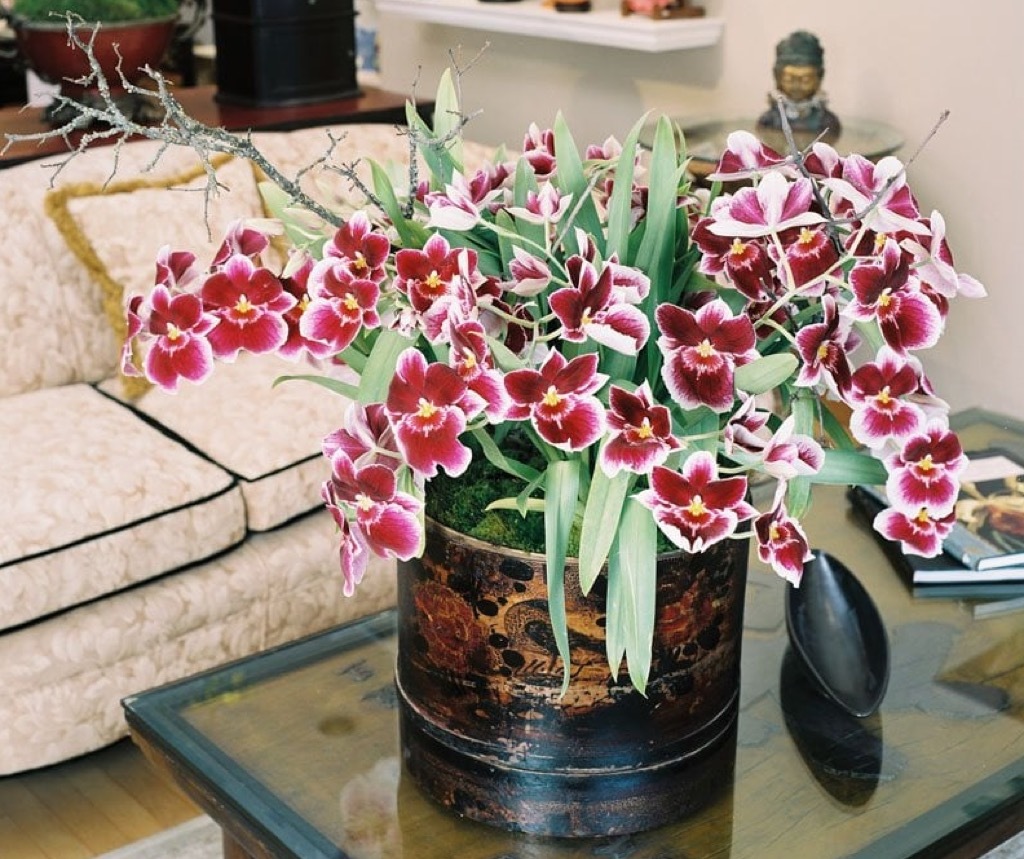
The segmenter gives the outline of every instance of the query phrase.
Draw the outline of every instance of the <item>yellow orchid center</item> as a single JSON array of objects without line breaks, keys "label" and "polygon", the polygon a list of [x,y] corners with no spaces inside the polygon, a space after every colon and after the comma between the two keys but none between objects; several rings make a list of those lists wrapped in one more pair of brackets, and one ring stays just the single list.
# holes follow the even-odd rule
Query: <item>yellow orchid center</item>
[{"label": "yellow orchid center", "polygon": [[435,405],[424,398],[420,398],[418,405],[417,416],[421,418],[429,419],[439,410]]},{"label": "yellow orchid center", "polygon": [[735,256],[742,256],[744,253],[747,245],[738,238],[734,238],[730,249],[730,253]]},{"label": "yellow orchid center", "polygon": [[815,237],[815,233],[806,227],[803,227],[798,238],[798,242],[803,245],[807,245],[813,242]]},{"label": "yellow orchid center", "polygon": [[248,299],[246,295],[242,293],[236,303],[234,310],[241,315],[247,315],[253,311],[254,307]]},{"label": "yellow orchid center", "polygon": [[469,349],[465,349],[463,354],[464,354],[463,366],[467,369],[476,369],[478,362],[476,356]]},{"label": "yellow orchid center", "polygon": [[543,404],[549,407],[553,407],[558,406],[562,399],[553,385],[548,387],[548,389],[543,398]]},{"label": "yellow orchid center", "polygon": [[352,266],[355,270],[364,271],[369,268],[364,256],[361,252],[357,252],[352,262]]},{"label": "yellow orchid center", "polygon": [[304,294],[299,301],[298,307],[299,307],[300,314],[305,312],[311,302],[311,300],[308,294]]},{"label": "yellow orchid center", "polygon": [[346,310],[351,311],[355,311],[359,309],[359,303],[355,296],[351,293],[347,293],[343,299],[343,303]]},{"label": "yellow orchid center", "polygon": [[707,513],[707,509],[700,495],[694,497],[686,509],[688,514],[696,518],[704,517]]},{"label": "yellow orchid center", "polygon": [[709,358],[715,354],[715,349],[708,339],[704,339],[696,348],[696,351],[701,358]]},{"label": "yellow orchid center", "polygon": [[774,542],[780,540],[782,536],[782,532],[776,523],[772,523],[769,527],[769,541]]},{"label": "yellow orchid center", "polygon": [[588,312],[584,312],[581,318],[581,327],[588,325],[593,321],[591,317]]},{"label": "yellow orchid center", "polygon": [[884,405],[888,405],[892,400],[889,387],[886,386],[877,394],[876,399],[879,404]]},{"label": "yellow orchid center", "polygon": [[359,494],[356,498],[356,506],[363,511],[369,511],[373,506],[373,502],[371,498],[364,494]]},{"label": "yellow orchid center", "polygon": [[887,238],[886,234],[882,233],[878,233],[875,237],[874,242],[874,249],[875,253],[879,253],[883,248],[885,244]]},{"label": "yellow orchid center", "polygon": [[818,359],[823,360],[828,357],[829,351],[827,343],[823,343],[819,345],[816,354]]},{"label": "yellow orchid center", "polygon": [[430,273],[424,281],[424,286],[428,289],[434,291],[440,289],[442,285],[442,280],[436,270]]},{"label": "yellow orchid center", "polygon": [[637,429],[637,436],[641,439],[647,439],[653,437],[654,433],[649,420],[646,416],[641,424]]},{"label": "yellow orchid center", "polygon": [[892,301],[891,291],[887,289],[879,296],[878,303],[880,307],[885,308],[889,306]]},{"label": "yellow orchid center", "polygon": [[166,335],[169,340],[175,341],[182,336],[182,331],[178,327],[171,323],[168,323],[167,328]]},{"label": "yellow orchid center", "polygon": [[927,473],[934,470],[935,466],[931,454],[928,454],[916,463],[918,469],[923,472]]},{"label": "yellow orchid center", "polygon": [[930,516],[927,508],[923,507],[918,511],[915,517],[915,521],[922,525],[927,525],[930,521]]}]

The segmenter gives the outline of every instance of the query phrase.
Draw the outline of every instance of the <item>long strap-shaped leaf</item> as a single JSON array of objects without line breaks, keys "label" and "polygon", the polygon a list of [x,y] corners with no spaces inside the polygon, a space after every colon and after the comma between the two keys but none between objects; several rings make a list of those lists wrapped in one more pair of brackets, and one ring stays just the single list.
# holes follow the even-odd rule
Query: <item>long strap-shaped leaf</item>
[{"label": "long strap-shaped leaf", "polygon": [[378,337],[368,358],[365,369],[360,379],[359,392],[359,402],[366,404],[386,401],[388,390],[395,373],[399,355],[412,345],[411,341],[395,331],[383,330]]},{"label": "long strap-shaped leaf", "polygon": [[618,532],[624,503],[631,483],[631,475],[623,469],[613,478],[608,477],[599,465],[594,470],[585,508],[580,537],[579,560],[579,574],[582,593],[588,594],[607,558],[615,537]]},{"label": "long strap-shaped leaf", "polygon": [[627,659],[629,674],[634,687],[643,695],[650,672],[656,607],[657,561],[657,529],[651,513],[635,500],[629,499],[625,505],[618,536],[609,558],[606,639],[609,663],[615,674],[624,652]]},{"label": "long strap-shaped leaf", "polygon": [[567,691],[571,674],[571,663],[566,613],[564,577],[566,555],[570,532],[576,509],[580,478],[578,460],[564,460],[548,464],[545,480],[545,526],[546,560],[549,612],[553,634],[564,669],[561,695]]},{"label": "long strap-shaped leaf", "polygon": [[[558,162],[558,175],[559,187],[562,194],[572,193],[571,207],[577,212],[573,225],[580,228],[596,242],[600,254],[604,254],[604,234],[593,196],[590,191],[577,146],[563,116],[560,112],[556,117],[553,131]],[[566,234],[566,244],[573,253],[580,251],[574,233],[571,229]]]},{"label": "long strap-shaped leaf", "polygon": [[622,150],[615,167],[613,188],[608,207],[608,224],[607,257],[618,254],[620,261],[628,264],[628,242],[631,225],[631,214],[636,153],[639,136],[644,125],[644,120],[640,120],[632,129],[622,146]]}]

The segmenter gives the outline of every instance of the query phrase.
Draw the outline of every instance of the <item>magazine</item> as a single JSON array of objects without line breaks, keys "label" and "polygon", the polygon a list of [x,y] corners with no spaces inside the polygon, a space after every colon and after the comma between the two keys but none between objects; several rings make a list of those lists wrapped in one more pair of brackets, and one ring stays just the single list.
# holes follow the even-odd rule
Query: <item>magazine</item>
[{"label": "magazine", "polygon": [[961,491],[956,506],[957,525],[944,541],[944,550],[968,567],[982,571],[1024,564],[1024,466],[1018,458],[1005,449],[992,448],[968,453],[969,465],[961,477]]}]

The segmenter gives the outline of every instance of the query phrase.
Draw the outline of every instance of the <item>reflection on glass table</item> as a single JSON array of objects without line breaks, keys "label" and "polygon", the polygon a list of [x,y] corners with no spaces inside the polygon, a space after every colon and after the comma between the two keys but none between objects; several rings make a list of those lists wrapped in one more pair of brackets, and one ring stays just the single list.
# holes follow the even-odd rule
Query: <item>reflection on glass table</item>
[{"label": "reflection on glass table", "polygon": [[[869,718],[855,718],[817,693],[788,647],[783,608],[784,583],[753,556],[746,596],[740,712],[734,779],[703,811],[677,824],[640,835],[577,841],[530,838],[463,820],[431,803],[403,773],[396,712],[394,613],[388,612],[125,700],[132,736],[226,831],[229,857],[328,859],[659,859],[888,858],[976,856],[1024,825],[1024,620],[1017,614],[976,621],[969,604],[955,599],[915,598],[846,499],[844,486],[821,487],[806,525],[811,544],[843,560],[869,590],[881,612],[891,644],[892,675],[880,709]],[[967,412],[956,419],[966,447],[1024,445],[1024,427],[983,412]]]},{"label": "reflection on glass table", "polygon": [[[720,118],[690,118],[672,119],[682,131],[687,151],[691,158],[690,170],[697,179],[704,179],[714,170],[725,148],[728,135],[733,131],[744,130],[753,133],[767,145],[781,153],[787,152],[787,144],[782,131],[758,126],[756,117]],[[895,153],[904,143],[902,135],[892,126],[870,120],[843,117],[841,135],[831,143],[842,157],[855,152],[873,160]],[[795,132],[793,137],[798,147],[804,148],[814,141],[816,134]],[[640,143],[648,148],[653,144],[654,126],[652,122],[641,131]]]}]

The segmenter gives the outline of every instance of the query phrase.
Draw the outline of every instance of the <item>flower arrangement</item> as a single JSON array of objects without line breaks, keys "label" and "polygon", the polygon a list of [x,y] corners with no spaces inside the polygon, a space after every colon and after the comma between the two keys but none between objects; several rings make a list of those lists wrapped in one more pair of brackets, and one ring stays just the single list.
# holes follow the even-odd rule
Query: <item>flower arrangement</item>
[{"label": "flower arrangement", "polygon": [[[653,594],[658,540],[695,554],[721,540],[754,537],[759,557],[796,586],[810,552],[801,523],[815,483],[885,484],[891,505],[874,524],[908,552],[935,555],[950,527],[964,455],[916,354],[938,341],[952,297],[984,295],[982,285],[955,270],[939,213],[922,216],[897,158],[872,163],[819,142],[803,152],[776,153],[744,132],[733,133],[713,179],[740,185],[729,194],[691,189],[678,136],[665,118],[658,121],[650,152],[641,150],[639,122],[621,144],[611,139],[580,152],[561,116],[548,131],[531,125],[518,157],[503,155],[471,174],[464,171],[456,90],[447,74],[440,85],[433,129],[410,112],[411,135],[430,175],[398,189],[376,164],[366,209],[334,222],[311,214],[270,187],[265,198],[280,220],[236,224],[209,265],[186,251],[162,250],[152,293],[130,298],[124,370],[133,374],[133,346],[146,346],[141,369],[155,384],[173,391],[182,380],[198,383],[244,350],[313,359],[325,372],[309,377],[351,398],[345,424],[323,441],[330,469],[322,494],[339,528],[341,565],[348,595],[360,584],[370,552],[407,560],[422,552],[426,488],[435,477],[460,478],[475,458],[518,480],[521,491],[494,504],[524,517],[543,517],[553,629],[568,670],[566,625],[556,598],[568,552],[577,551],[585,594],[605,568],[632,608],[609,655],[614,669],[625,655],[634,685],[644,688],[642,653],[650,651],[654,619]],[[755,473],[774,481],[776,489],[761,511],[751,504],[748,477]],[[282,234],[290,251],[281,271],[267,267],[267,251]],[[849,407],[849,428],[827,406]]]}]

